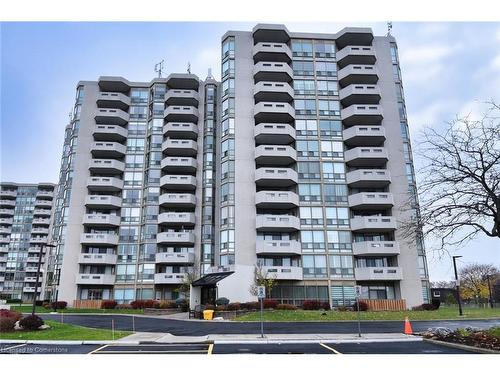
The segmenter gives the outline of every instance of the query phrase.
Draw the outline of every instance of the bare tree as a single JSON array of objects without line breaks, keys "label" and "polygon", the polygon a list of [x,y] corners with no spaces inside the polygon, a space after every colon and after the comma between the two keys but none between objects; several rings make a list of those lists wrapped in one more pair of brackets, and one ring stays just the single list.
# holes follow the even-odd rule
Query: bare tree
[{"label": "bare tree", "polygon": [[420,233],[425,237],[431,237],[438,240],[440,250],[463,245],[480,233],[490,237],[500,239],[500,124],[499,120],[500,106],[493,102],[489,102],[490,108],[481,119],[473,120],[468,116],[457,118],[449,123],[444,132],[438,132],[435,128],[427,127],[422,132],[422,141],[417,143],[416,154],[423,165],[419,170],[419,194],[420,204],[419,213],[401,226],[406,237],[414,237]]},{"label": "bare tree", "polygon": [[453,281],[439,281],[435,282],[431,282],[431,288],[455,288],[455,282]]},{"label": "bare tree", "polygon": [[489,293],[487,280],[487,276],[493,277],[498,274],[500,270],[491,264],[479,264],[475,263],[466,266],[459,271],[461,296],[462,295],[464,299],[483,298],[489,298]]},{"label": "bare tree", "polygon": [[199,267],[195,265],[196,266],[190,267],[186,267],[185,277],[184,278],[182,282],[179,286],[179,287],[175,289],[175,291],[181,294],[187,299],[189,299],[190,293],[190,287],[192,283],[200,277]]},{"label": "bare tree", "polygon": [[257,286],[264,286],[266,290],[266,296],[270,296],[273,288],[276,282],[276,275],[271,275],[265,270],[263,268],[260,264],[256,264],[254,271],[254,283],[250,286],[249,290],[252,295],[257,296]]}]

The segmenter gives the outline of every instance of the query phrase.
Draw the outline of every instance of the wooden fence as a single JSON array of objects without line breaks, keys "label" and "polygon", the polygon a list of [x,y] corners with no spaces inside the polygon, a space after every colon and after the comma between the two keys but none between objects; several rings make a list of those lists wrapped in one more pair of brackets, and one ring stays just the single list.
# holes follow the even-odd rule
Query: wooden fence
[{"label": "wooden fence", "polygon": [[374,311],[399,311],[406,310],[406,301],[403,299],[396,300],[382,299],[378,300],[370,299],[364,299],[359,301],[365,302],[368,305],[368,309]]},{"label": "wooden fence", "polygon": [[102,300],[74,300],[73,305],[74,308],[91,309],[99,309],[101,308]]}]

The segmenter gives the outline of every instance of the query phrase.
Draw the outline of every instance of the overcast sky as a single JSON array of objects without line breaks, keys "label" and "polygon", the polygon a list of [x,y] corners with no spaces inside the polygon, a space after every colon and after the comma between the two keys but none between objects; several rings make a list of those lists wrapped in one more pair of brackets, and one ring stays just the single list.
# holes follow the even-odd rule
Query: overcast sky
[{"label": "overcast sky", "polygon": [[[22,182],[57,181],[65,126],[74,101],[75,88],[78,80],[95,80],[102,75],[119,75],[133,81],[148,81],[154,77],[154,64],[164,58],[167,72],[185,72],[189,61],[192,71],[202,79],[206,77],[208,68],[212,68],[215,77],[220,78],[220,38],[228,30],[251,30],[253,23],[1,23],[0,113],[1,125],[0,180]],[[418,137],[418,132],[425,124],[439,127],[458,114],[480,115],[485,108],[480,102],[493,98],[500,102],[500,23],[400,23],[394,22],[392,32],[398,42],[410,129],[414,142]],[[457,252],[462,255],[461,264],[473,262],[493,263],[500,267],[500,249],[497,240],[481,237]],[[371,26],[377,36],[387,33],[386,23],[287,23],[289,31],[321,32],[334,33],[346,26]],[[439,257],[433,252],[431,244],[427,244],[431,281],[452,279],[452,268],[449,256]]]}]

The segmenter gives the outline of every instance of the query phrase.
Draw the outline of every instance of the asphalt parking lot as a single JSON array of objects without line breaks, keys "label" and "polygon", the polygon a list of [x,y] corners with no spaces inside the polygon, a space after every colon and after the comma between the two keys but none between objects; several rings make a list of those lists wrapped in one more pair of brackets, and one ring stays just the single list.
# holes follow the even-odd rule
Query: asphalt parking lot
[{"label": "asphalt parking lot", "polygon": [[475,354],[467,351],[421,341],[415,342],[354,343],[337,344],[331,343],[283,343],[261,344],[156,344],[127,345],[123,344],[101,345],[13,344],[0,344],[0,354],[87,354],[98,355],[109,354],[195,354],[199,355],[224,354],[325,354],[329,355],[342,354]]}]

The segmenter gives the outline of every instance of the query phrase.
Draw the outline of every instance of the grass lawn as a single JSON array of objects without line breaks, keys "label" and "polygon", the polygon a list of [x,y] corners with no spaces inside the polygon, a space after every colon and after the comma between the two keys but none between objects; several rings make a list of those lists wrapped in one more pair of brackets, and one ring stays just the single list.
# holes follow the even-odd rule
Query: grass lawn
[{"label": "grass lawn", "polygon": [[[360,312],[361,320],[404,320],[407,315],[410,320],[456,319],[487,318],[500,318],[500,308],[490,309],[481,309],[477,308],[473,309],[464,309],[464,314],[461,318],[458,313],[458,309],[453,307],[442,307],[438,310],[432,311],[372,311]],[[357,312],[348,311],[344,312],[338,311],[311,311],[297,310],[293,311],[281,310],[265,311],[263,315],[265,321],[328,321],[357,320]],[[260,312],[252,312],[236,318],[233,320],[240,321],[260,321]]]},{"label": "grass lawn", "polygon": [[[141,309],[88,309],[80,308],[82,309],[70,308],[56,310],[57,312],[70,313],[97,313],[120,314],[142,314],[145,312]],[[23,313],[31,313],[32,309],[32,306],[22,305],[11,305],[11,310],[17,311]],[[52,309],[46,309],[41,306],[36,306],[36,313],[40,314],[45,313],[49,313],[55,311]]]},{"label": "grass lawn", "polygon": [[[0,339],[38,340],[113,340],[112,330],[90,328],[51,321],[45,321],[51,328],[46,330],[42,330],[25,332],[21,331],[7,332],[0,333]],[[118,339],[129,335],[133,332],[119,331],[115,331],[114,335],[114,339]]]}]

